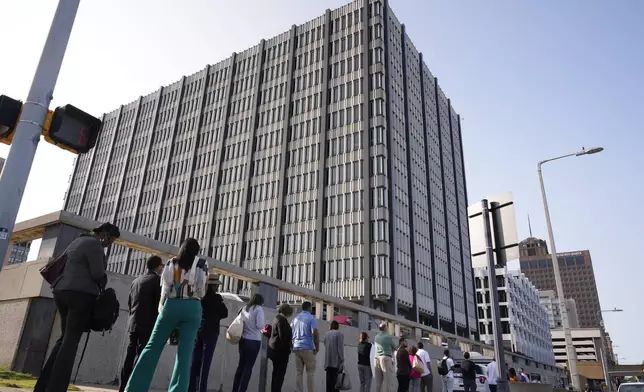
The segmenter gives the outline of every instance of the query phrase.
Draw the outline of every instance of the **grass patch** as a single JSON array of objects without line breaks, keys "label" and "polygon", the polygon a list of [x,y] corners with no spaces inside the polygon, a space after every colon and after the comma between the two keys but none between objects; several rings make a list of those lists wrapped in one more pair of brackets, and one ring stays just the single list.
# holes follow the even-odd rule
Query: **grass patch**
[{"label": "grass patch", "polygon": [[[0,369],[0,387],[4,387],[20,389],[26,389],[33,390],[37,380],[37,378],[31,375]],[[67,391],[80,391],[80,389],[74,385],[70,385]]]}]

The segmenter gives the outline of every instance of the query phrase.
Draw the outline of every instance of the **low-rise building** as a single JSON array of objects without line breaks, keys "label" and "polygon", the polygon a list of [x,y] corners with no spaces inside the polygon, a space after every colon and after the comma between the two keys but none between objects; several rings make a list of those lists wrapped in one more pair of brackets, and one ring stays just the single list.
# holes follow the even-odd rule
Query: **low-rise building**
[{"label": "low-rise building", "polygon": [[26,242],[13,244],[12,249],[11,247],[11,252],[8,258],[8,264],[20,264],[26,262],[30,251],[31,245],[31,241]]},{"label": "low-rise building", "polygon": [[[540,303],[539,292],[529,280],[519,271],[509,271],[505,268],[496,268],[496,276],[500,310],[501,326],[504,343],[506,349],[531,357],[543,363],[549,363],[554,365],[555,361],[547,313]],[[474,267],[480,340],[493,345],[493,338],[491,303],[488,275],[488,269],[484,267]]]},{"label": "low-rise building", "polygon": [[[596,362],[601,361],[601,357],[598,353],[601,346],[601,333],[599,328],[573,328],[571,331],[573,342],[576,352],[578,362]],[[565,341],[565,337],[563,329],[551,329],[552,338],[552,342],[556,363],[563,366],[567,366],[567,359]]]}]

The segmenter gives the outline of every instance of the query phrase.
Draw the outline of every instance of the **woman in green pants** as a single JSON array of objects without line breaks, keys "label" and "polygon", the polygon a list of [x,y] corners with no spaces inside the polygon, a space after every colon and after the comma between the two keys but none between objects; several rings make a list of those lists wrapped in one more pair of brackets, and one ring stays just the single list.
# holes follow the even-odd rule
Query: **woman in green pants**
[{"label": "woman in green pants", "polygon": [[194,238],[188,238],[183,243],[177,257],[168,261],[161,275],[161,300],[159,306],[159,312],[154,329],[148,343],[142,352],[131,375],[126,388],[128,392],[148,392],[161,354],[168,340],[175,329],[179,329],[179,340],[176,359],[169,390],[171,392],[184,392],[188,390],[192,355],[196,336],[202,318],[201,298],[205,295],[207,280],[208,266],[205,260],[197,258],[200,247],[199,243]]}]

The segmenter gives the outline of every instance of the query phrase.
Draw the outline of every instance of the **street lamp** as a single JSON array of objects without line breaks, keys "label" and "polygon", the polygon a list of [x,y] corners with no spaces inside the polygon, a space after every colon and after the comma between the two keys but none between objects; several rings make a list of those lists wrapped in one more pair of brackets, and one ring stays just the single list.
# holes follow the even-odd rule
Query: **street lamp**
[{"label": "street lamp", "polygon": [[602,313],[612,313],[621,312],[624,310],[622,309],[614,308],[613,309],[599,310],[597,311],[597,315],[599,320],[600,328],[600,347],[599,352],[601,356],[601,360],[602,368],[604,375],[604,381],[609,391],[611,391],[610,374],[609,376],[607,356],[605,349],[604,349],[606,345],[605,340],[605,335],[604,324],[602,316]]},{"label": "street lamp", "polygon": [[575,156],[580,156],[594,154],[603,151],[603,147],[597,147],[588,149],[582,148],[581,151],[549,159],[539,162],[537,166],[547,226],[551,251],[551,257],[557,292],[559,302],[566,347],[567,356],[572,385],[576,390],[581,390],[581,384],[577,367],[577,358],[575,349],[573,344],[568,315],[561,276],[560,274],[554,237],[546,193],[542,172],[542,165],[549,162]]}]

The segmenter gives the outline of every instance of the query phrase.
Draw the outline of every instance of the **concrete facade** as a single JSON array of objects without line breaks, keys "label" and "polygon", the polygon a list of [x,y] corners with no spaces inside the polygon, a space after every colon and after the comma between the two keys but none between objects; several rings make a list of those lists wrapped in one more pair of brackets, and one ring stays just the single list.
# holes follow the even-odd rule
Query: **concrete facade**
[{"label": "concrete facade", "polygon": [[[509,271],[505,268],[497,268],[496,273],[502,333],[506,349],[531,357],[540,362],[554,365],[555,361],[546,310],[540,304],[538,291],[526,277],[518,271]],[[478,311],[480,340],[492,345],[494,338],[492,326],[491,301],[487,268],[477,267],[474,269],[475,275],[475,285],[477,293],[477,305]]]},{"label": "concrete facade", "polygon": [[[539,291],[540,302],[548,314],[548,321],[551,329],[562,328],[562,323],[560,306],[561,306],[560,302],[556,295],[555,291],[549,290]],[[571,328],[579,328],[579,322],[577,312],[576,303],[574,299],[570,298],[565,300],[568,317]]]},{"label": "concrete facade", "polygon": [[[574,345],[577,355],[578,362],[597,362],[601,361],[601,357],[598,353],[601,346],[601,340],[600,329],[596,328],[577,328],[571,330]],[[565,348],[565,338],[563,329],[553,329],[551,332],[554,351],[557,364],[566,365],[567,360]]]},{"label": "concrete facade", "polygon": [[[357,0],[278,35],[167,86],[104,115],[102,131],[95,149],[77,158],[64,209],[98,221],[112,221],[121,228],[177,246],[186,236],[198,239],[208,256],[271,276],[463,336],[477,331],[466,206],[467,201],[460,119],[386,0]],[[123,247],[114,247],[109,254],[110,271],[136,275],[144,269],[145,254]],[[237,292],[237,280],[226,278],[223,289]]]}]

